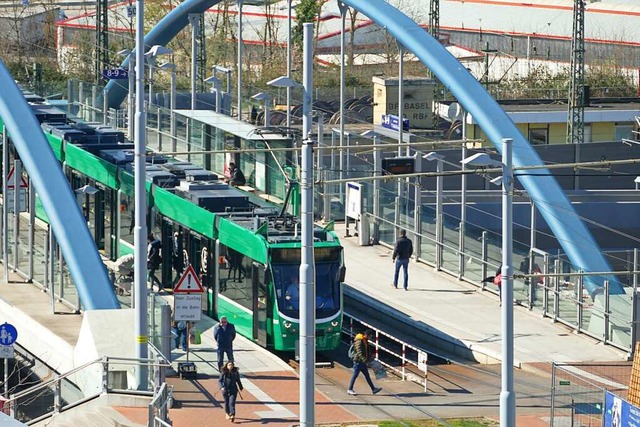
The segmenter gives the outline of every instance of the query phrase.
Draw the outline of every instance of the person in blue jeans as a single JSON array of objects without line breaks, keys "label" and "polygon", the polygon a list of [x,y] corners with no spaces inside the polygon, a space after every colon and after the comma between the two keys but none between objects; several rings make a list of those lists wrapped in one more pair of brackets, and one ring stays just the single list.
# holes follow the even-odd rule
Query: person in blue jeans
[{"label": "person in blue jeans", "polygon": [[360,373],[363,374],[373,394],[378,393],[383,389],[375,386],[372,381],[368,369],[368,363],[374,358],[370,348],[368,340],[373,335],[371,331],[365,331],[365,333],[360,333],[355,336],[354,341],[353,371],[347,392],[350,395],[357,395],[353,388],[356,380]]},{"label": "person in blue jeans", "polygon": [[175,348],[182,348],[183,352],[187,350],[187,321],[180,321],[175,324],[176,331]]},{"label": "person in blue jeans", "polygon": [[236,331],[234,325],[228,322],[227,316],[222,316],[219,323],[214,328],[214,338],[217,344],[218,369],[221,373],[224,362],[224,354],[226,353],[229,362],[234,362],[233,351],[233,342],[236,336]]},{"label": "person in blue jeans", "polygon": [[393,285],[397,290],[398,286],[398,279],[400,268],[403,267],[404,271],[404,291],[408,290],[408,268],[409,260],[413,253],[413,248],[412,241],[406,237],[406,230],[400,230],[400,235],[395,244],[392,256],[392,260],[395,264],[395,269]]},{"label": "person in blue jeans", "polygon": [[235,406],[236,401],[239,391],[243,390],[243,386],[241,382],[239,371],[234,365],[234,363],[230,361],[221,371],[219,379],[219,385],[223,395],[226,418],[233,422],[234,422],[236,413]]}]

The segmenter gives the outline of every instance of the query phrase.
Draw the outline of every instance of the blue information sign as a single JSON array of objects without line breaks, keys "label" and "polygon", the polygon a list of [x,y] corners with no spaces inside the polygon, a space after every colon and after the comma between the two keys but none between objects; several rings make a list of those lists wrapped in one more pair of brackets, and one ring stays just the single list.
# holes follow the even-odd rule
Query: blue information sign
[{"label": "blue information sign", "polygon": [[119,79],[128,79],[128,71],[124,69],[118,68],[114,69],[104,69],[102,72],[102,76],[104,80]]},{"label": "blue information sign", "polygon": [[12,325],[7,323],[3,323],[5,324],[0,325],[0,345],[5,346],[9,346],[16,342],[18,334],[16,328]]},{"label": "blue information sign", "polygon": [[[386,115],[382,114],[382,127],[397,131],[399,130],[399,117],[395,115]],[[409,120],[403,117],[403,130],[408,131],[409,129]]]},{"label": "blue information sign", "polygon": [[605,397],[603,427],[613,427],[634,426],[640,424],[640,408],[635,406],[615,395],[607,391]]}]

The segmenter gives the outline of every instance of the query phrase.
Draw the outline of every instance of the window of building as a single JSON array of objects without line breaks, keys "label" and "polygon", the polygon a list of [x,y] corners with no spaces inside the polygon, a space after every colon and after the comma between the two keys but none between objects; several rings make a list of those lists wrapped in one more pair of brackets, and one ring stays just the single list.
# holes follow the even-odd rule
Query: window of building
[{"label": "window of building", "polygon": [[529,129],[528,136],[531,145],[544,145],[548,144],[548,129],[544,128],[545,129]]},{"label": "window of building", "polygon": [[628,123],[615,123],[615,132],[614,141],[620,141],[623,139],[632,139],[633,124]]}]

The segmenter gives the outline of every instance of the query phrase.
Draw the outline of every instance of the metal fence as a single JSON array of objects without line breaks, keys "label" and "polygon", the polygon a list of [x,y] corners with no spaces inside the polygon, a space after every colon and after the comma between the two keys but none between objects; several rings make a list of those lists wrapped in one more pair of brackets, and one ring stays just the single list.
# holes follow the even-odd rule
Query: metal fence
[{"label": "metal fence", "polygon": [[552,368],[550,419],[549,423],[551,427],[561,427],[565,426],[580,427],[586,426],[601,427],[603,424],[605,391],[609,391],[625,399],[627,392],[627,385],[620,381],[627,381],[630,375],[631,363],[566,364],[559,364],[553,363]]},{"label": "metal fence", "polygon": [[[609,260],[617,271],[588,276],[572,265],[562,253],[548,253],[539,249],[533,236],[541,234],[532,215],[531,224],[514,224],[513,260],[517,276],[514,281],[514,301],[565,325],[632,354],[637,333],[637,291],[640,260],[636,249],[623,254],[609,254]],[[371,236],[364,244],[372,242],[393,246],[398,228],[405,228],[413,239],[417,260],[491,292],[499,292],[493,284],[481,284],[481,280],[494,272],[501,262],[501,235],[485,225],[498,219],[485,211],[480,221],[463,220],[463,208],[471,216],[478,216],[473,207],[462,203],[460,192],[447,192],[445,203],[460,205],[460,213],[453,215],[439,208],[432,193],[423,189],[421,178],[390,178],[383,181],[362,183],[362,217],[360,234]],[[346,194],[344,184],[330,181],[374,176],[381,169],[376,156],[382,156],[383,148],[376,150],[358,148],[358,144],[369,140],[358,134],[345,134],[346,151],[338,147],[340,138],[331,130],[331,143],[318,144],[317,178],[322,183],[316,187],[317,210],[322,212],[325,220],[345,218]],[[171,112],[155,107],[150,112],[147,133],[150,148],[161,150],[163,146],[177,146],[178,150],[200,149],[204,134],[191,126],[171,119]],[[78,100],[70,110],[77,110],[85,119],[100,120],[109,114],[97,104],[99,89],[87,84],[77,84],[69,89],[69,99]],[[611,293],[602,275],[613,275],[622,288]],[[279,179],[266,191],[284,191],[284,179]],[[587,290],[586,282],[597,283],[598,292]],[[200,163],[194,156],[187,156],[185,160]],[[397,151],[397,147],[390,147],[386,151]]]},{"label": "metal fence", "polygon": [[349,343],[352,342],[358,331],[362,331],[368,329],[375,332],[375,338],[372,343],[375,349],[375,359],[383,365],[386,369],[391,371],[400,377],[403,381],[408,380],[422,385],[425,393],[427,392],[428,380],[428,354],[426,350],[408,344],[388,334],[368,323],[345,312],[344,314],[343,331],[349,338]]},{"label": "metal fence", "polygon": [[[155,390],[162,390],[161,386],[155,381],[165,376],[160,372],[171,366],[166,363],[159,363],[151,359],[142,360],[126,358],[103,357],[86,363],[66,373],[62,374],[20,392],[12,394],[8,400],[4,402],[4,406],[9,408],[12,417],[28,425],[32,425],[64,411],[69,410],[94,399],[105,393],[117,393],[151,397],[156,395],[153,412],[155,417],[168,419],[165,412],[169,400],[168,391],[156,394]],[[144,388],[150,391],[139,391],[137,387],[129,386],[127,379],[129,371],[142,368],[146,369],[149,374]]]}]

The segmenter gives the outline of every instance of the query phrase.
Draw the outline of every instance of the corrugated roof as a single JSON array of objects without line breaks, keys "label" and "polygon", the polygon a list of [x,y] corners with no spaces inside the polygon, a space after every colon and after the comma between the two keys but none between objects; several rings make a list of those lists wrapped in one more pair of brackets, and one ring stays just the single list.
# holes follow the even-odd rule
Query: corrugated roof
[{"label": "corrugated roof", "polygon": [[[514,35],[561,38],[570,38],[572,34],[573,0],[530,0],[526,1],[504,0],[440,0],[440,24],[442,32],[458,30],[497,32]],[[585,18],[585,35],[588,40],[612,43],[628,43],[640,45],[640,0],[604,0],[588,3]],[[243,9],[244,28],[243,37],[247,42],[261,43],[264,26],[266,22],[264,6],[245,5]],[[338,45],[341,22],[336,2],[328,2],[322,10],[323,20],[320,25],[320,38],[325,40],[323,45]],[[270,6],[275,18],[276,34],[280,43],[286,43],[287,11],[287,0],[282,0]],[[426,24],[428,20],[429,0],[414,0],[410,2],[403,2],[405,13],[421,24]],[[125,24],[129,22],[126,13],[126,2],[110,7],[110,23],[120,23],[121,29],[114,25],[114,30],[129,31]],[[94,14],[69,19],[58,24],[62,26],[81,26],[94,27]],[[368,20],[364,15],[358,14],[358,26],[362,26]],[[229,8],[230,13],[237,14],[235,2]],[[208,12],[217,13],[217,5]]]}]

